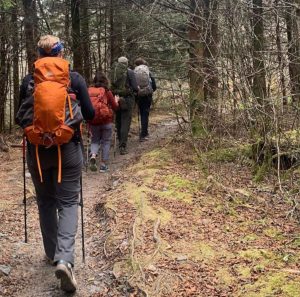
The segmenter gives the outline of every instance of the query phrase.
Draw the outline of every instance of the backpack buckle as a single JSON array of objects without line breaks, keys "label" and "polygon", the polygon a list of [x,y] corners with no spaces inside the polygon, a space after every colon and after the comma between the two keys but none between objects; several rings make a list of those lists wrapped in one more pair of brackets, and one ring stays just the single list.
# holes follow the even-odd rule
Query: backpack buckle
[{"label": "backpack buckle", "polygon": [[48,133],[44,133],[42,138],[43,144],[44,146],[45,144],[46,148],[50,148],[54,143],[53,137],[52,134]]}]

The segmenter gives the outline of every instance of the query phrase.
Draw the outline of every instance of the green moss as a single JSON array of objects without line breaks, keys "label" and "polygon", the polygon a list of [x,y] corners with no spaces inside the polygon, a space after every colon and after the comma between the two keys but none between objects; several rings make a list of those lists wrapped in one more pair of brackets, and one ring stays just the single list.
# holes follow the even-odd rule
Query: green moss
[{"label": "green moss", "polygon": [[192,203],[193,197],[193,195],[187,192],[186,193],[173,190],[168,190],[164,191],[157,191],[156,194],[160,197],[164,199],[176,200],[181,201],[188,203]]},{"label": "green moss", "polygon": [[270,168],[270,162],[265,161],[261,166],[257,165],[254,169],[254,175],[253,179],[255,182],[259,182],[263,181],[268,172],[269,172]]},{"label": "green moss", "polygon": [[257,240],[258,236],[255,234],[249,234],[247,235],[243,238],[243,242],[251,242]]},{"label": "green moss", "polygon": [[155,191],[156,195],[157,195],[162,198],[167,199],[185,201],[183,202],[191,203],[193,200],[194,194],[197,190],[199,185],[195,182],[183,178],[176,175],[168,175],[164,178],[165,188],[161,191]]},{"label": "green moss", "polygon": [[235,279],[235,277],[231,274],[227,268],[221,268],[216,272],[216,276],[217,276],[219,280],[219,284],[228,286],[234,283]]},{"label": "green moss", "polygon": [[185,179],[176,175],[169,175],[165,177],[165,179],[169,186],[173,188],[178,190],[193,191],[196,189],[195,183],[187,179]]},{"label": "green moss", "polygon": [[138,171],[137,169],[135,175],[137,178],[141,178],[143,181],[143,185],[150,185],[152,184],[156,174],[157,174],[158,170],[159,169],[152,168],[148,168],[144,169],[140,168]]},{"label": "green moss", "polygon": [[238,156],[237,149],[235,148],[227,148],[223,149],[219,149],[211,151],[210,152],[206,154],[207,159],[214,162],[231,162],[235,161]]},{"label": "green moss", "polygon": [[237,212],[233,207],[229,207],[227,210],[227,214],[232,217],[238,217],[238,213]]},{"label": "green moss", "polygon": [[160,208],[156,210],[152,207],[147,198],[147,193],[151,190],[145,186],[140,187],[133,183],[127,183],[125,184],[124,185],[124,194],[127,198],[128,196],[128,201],[136,206],[138,215],[142,217],[145,220],[151,220],[155,221],[158,217],[160,219],[162,224],[166,224],[172,217],[172,213],[162,208]]},{"label": "green moss", "polygon": [[203,155],[207,160],[215,162],[233,162],[235,161],[242,156],[249,158],[251,155],[251,145],[246,144],[248,145],[240,145],[233,147],[227,148],[223,148],[212,150]]},{"label": "green moss", "polygon": [[240,250],[239,254],[242,258],[246,259],[251,260],[257,264],[267,265],[275,259],[276,259],[275,255],[270,251],[263,249],[247,249],[249,250],[241,251]]},{"label": "green moss", "polygon": [[251,276],[251,268],[248,266],[241,265],[237,267],[236,270],[239,275],[244,278],[250,278]]},{"label": "green moss", "polygon": [[292,246],[298,248],[300,248],[300,237],[298,237],[294,239],[292,243]]},{"label": "green moss", "polygon": [[202,123],[201,119],[197,119],[196,121],[196,119],[192,121],[192,132],[194,137],[200,137],[207,136],[208,134],[207,130],[204,127]]},{"label": "green moss", "polygon": [[216,251],[213,247],[206,243],[202,242],[194,243],[192,246],[191,257],[199,261],[208,261],[213,259],[217,256],[217,252]]},{"label": "green moss", "polygon": [[276,239],[284,239],[284,236],[283,236],[281,231],[274,227],[271,227],[267,229],[262,232],[269,237]]},{"label": "green moss", "polygon": [[291,276],[286,273],[280,272],[268,274],[259,278],[255,283],[247,285],[243,288],[243,293],[238,296],[247,297],[270,297],[274,296],[293,297],[299,296],[300,286],[299,277],[292,280]]},{"label": "green moss", "polygon": [[172,217],[172,213],[161,207],[160,206],[157,210],[158,217],[161,219],[161,223],[164,224],[169,223],[167,222],[171,221]]},{"label": "green moss", "polygon": [[142,159],[148,160],[149,162],[150,163],[154,161],[155,162],[166,162],[170,160],[171,158],[170,152],[165,148],[159,148],[161,149],[156,149],[149,152],[143,155]]},{"label": "green moss", "polygon": [[165,167],[170,160],[171,158],[170,152],[165,148],[159,148],[161,149],[156,149],[142,155],[138,163],[132,166],[132,170],[136,171],[135,172],[152,169],[161,169]]},{"label": "green moss", "polygon": [[[286,131],[284,134],[283,142],[285,139],[286,144],[290,146],[291,145],[299,145],[300,141],[300,131],[299,129],[295,129],[295,130]],[[275,142],[275,139],[274,140]]]}]

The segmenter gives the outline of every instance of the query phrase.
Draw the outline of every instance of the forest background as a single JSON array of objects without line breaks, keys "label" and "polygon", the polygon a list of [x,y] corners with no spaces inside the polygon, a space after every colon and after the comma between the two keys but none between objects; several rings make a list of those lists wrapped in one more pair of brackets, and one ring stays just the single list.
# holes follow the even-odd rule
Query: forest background
[{"label": "forest background", "polygon": [[[208,160],[213,156],[218,159],[238,159],[251,163],[255,180],[259,181],[268,173],[273,173],[278,177],[274,187],[289,197],[296,209],[298,205],[298,196],[299,126],[300,72],[300,0],[159,0],[112,0],[108,1],[82,0],[25,0],[21,1],[0,0],[0,135],[15,133],[14,119],[19,103],[19,86],[22,78],[31,71],[37,55],[36,43],[41,34],[57,34],[64,42],[66,58],[70,59],[73,69],[81,73],[89,84],[96,70],[100,69],[108,73],[113,62],[121,55],[127,56],[132,66],[135,58],[142,57],[147,60],[159,83],[155,102],[173,109],[178,121],[179,128],[194,147],[202,167],[209,172]],[[1,143],[4,148],[5,138],[1,137]]]},{"label": "forest background", "polygon": [[[142,57],[147,60],[158,84],[150,121],[150,140],[143,144],[137,143],[137,118],[133,119],[130,142],[134,149],[130,148],[127,159],[117,155],[112,162],[114,167],[107,179],[85,172],[86,224],[90,269],[77,270],[83,296],[124,296],[124,290],[132,296],[147,296],[140,291],[149,292],[148,296],[274,296],[295,297],[300,291],[299,225],[300,159],[299,139],[300,61],[300,0],[55,0],[0,0],[0,174],[1,186],[0,211],[2,218],[0,263],[13,268],[10,276],[0,275],[0,294],[28,296],[39,290],[42,295],[55,285],[40,272],[24,278],[24,273],[32,262],[32,254],[36,254],[38,215],[30,217],[30,245],[20,245],[23,235],[21,194],[23,190],[21,175],[22,169],[20,145],[22,131],[13,123],[19,104],[19,86],[23,77],[31,71],[37,55],[36,43],[42,34],[58,35],[64,43],[66,57],[71,63],[73,69],[81,73],[89,85],[96,70],[100,69],[109,74],[112,65],[120,55],[128,56],[131,68],[136,57]],[[40,249],[39,256],[34,257],[36,272],[47,270],[40,263],[43,253]],[[91,295],[96,286],[102,293]],[[28,195],[34,203],[33,189]]]}]

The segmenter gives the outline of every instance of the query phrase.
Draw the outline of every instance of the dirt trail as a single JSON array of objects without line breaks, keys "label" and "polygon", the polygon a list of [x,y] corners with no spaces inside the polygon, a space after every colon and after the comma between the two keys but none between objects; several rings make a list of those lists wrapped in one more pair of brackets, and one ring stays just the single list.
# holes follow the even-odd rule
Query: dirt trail
[{"label": "dirt trail", "polygon": [[[250,168],[246,161],[228,161],[217,151],[213,153],[219,157],[209,163],[209,174],[205,173],[193,151],[186,141],[180,141],[180,134],[175,138],[169,137],[176,129],[176,122],[164,117],[152,117],[151,141],[138,144],[136,124],[132,131],[128,156],[118,156],[112,161],[110,174],[84,173],[85,226],[86,246],[86,265],[81,264],[81,239],[80,224],[76,246],[76,276],[80,287],[74,296],[89,297],[269,297],[298,297],[300,290],[300,226],[297,220],[286,216],[293,207],[272,184],[272,180],[259,184],[253,182]],[[45,262],[38,225],[36,205],[33,198],[32,185],[29,189],[29,244],[23,244],[23,225],[22,190],[20,152],[15,155],[1,155],[1,165],[0,178],[2,185],[0,201],[1,226],[0,233],[0,269],[11,267],[9,276],[0,275],[0,296],[30,297],[35,296],[66,296],[59,289],[54,274],[54,269]]]},{"label": "dirt trail", "polygon": [[[14,150],[7,159],[7,155],[1,155],[1,179],[3,183],[3,196],[0,200],[0,213],[2,217],[0,232],[0,264],[5,264],[10,270],[9,276],[4,276],[0,271],[0,296],[28,297],[37,296],[66,296],[58,287],[58,283],[54,276],[54,268],[45,261],[38,221],[36,204],[33,197],[33,188],[28,178],[28,234],[29,242],[25,245],[23,233],[22,183],[21,175],[22,171],[21,155],[20,151]],[[152,118],[151,131],[152,131],[150,141],[142,143],[138,142],[136,123],[133,123],[129,141],[129,154],[122,156],[117,152],[115,157],[111,157],[110,172],[105,174],[87,172],[83,173],[84,209],[86,257],[86,264],[82,264],[81,241],[81,223],[79,222],[76,244],[76,262],[75,273],[79,288],[73,296],[127,296],[128,286],[117,283],[112,273],[113,262],[105,257],[103,250],[103,245],[107,236],[110,232],[110,222],[112,221],[101,207],[103,194],[118,186],[119,181],[122,176],[122,169],[136,161],[143,152],[159,145],[164,139],[172,134],[176,128],[176,124],[169,116],[158,116]]]}]

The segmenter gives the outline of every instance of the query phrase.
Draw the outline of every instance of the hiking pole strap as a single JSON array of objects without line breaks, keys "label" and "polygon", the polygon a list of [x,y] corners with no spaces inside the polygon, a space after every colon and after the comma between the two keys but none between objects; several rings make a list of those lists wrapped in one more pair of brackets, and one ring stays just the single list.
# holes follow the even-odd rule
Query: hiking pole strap
[{"label": "hiking pole strap", "polygon": [[80,198],[81,214],[81,220],[82,242],[82,260],[84,264],[85,262],[85,243],[84,230],[84,226],[83,209],[83,191],[82,180],[82,176],[81,174],[80,181]]},{"label": "hiking pole strap", "polygon": [[27,211],[26,186],[26,177],[25,173],[26,167],[26,139],[24,135],[23,137],[23,144],[22,148],[23,154],[23,186],[24,196],[23,200],[24,210],[24,227],[25,243],[29,242],[28,241],[27,230]]}]

